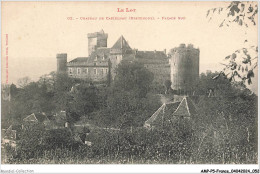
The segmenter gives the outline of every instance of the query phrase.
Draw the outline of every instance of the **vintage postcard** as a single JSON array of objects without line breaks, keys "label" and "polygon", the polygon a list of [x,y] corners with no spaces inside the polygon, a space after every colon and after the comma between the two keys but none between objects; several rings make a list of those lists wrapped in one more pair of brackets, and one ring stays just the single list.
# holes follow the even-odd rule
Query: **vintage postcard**
[{"label": "vintage postcard", "polygon": [[[2,1],[1,6],[1,153],[1,173],[46,173],[53,172],[66,173],[109,172],[188,173],[259,173],[258,160],[258,1],[227,1],[207,2],[191,1],[125,2],[121,1],[103,2],[80,1],[72,2],[33,1],[29,2]],[[94,166],[90,164],[99,164],[103,167]]]}]

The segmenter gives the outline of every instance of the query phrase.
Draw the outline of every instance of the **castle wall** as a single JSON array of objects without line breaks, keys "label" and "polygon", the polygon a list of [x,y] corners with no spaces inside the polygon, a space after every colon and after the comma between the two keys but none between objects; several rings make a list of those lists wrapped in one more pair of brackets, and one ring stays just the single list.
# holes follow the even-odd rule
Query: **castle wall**
[{"label": "castle wall", "polygon": [[171,75],[172,89],[177,90],[181,89],[186,90],[191,90],[194,86],[199,78],[199,49],[195,49],[191,44],[187,47],[183,44],[181,44],[180,47],[175,48],[170,51],[171,59],[170,58],[171,70]]},{"label": "castle wall", "polygon": [[122,60],[123,59],[123,55],[121,54],[112,54],[109,56],[111,63],[111,75],[113,80],[116,74],[116,72],[115,72],[118,65]]},{"label": "castle wall", "polygon": [[170,65],[169,63],[153,64],[149,64],[149,62],[146,64],[144,64],[144,67],[148,69],[148,70],[154,74],[154,80],[153,82],[157,84],[163,85],[166,80],[170,80]]},{"label": "castle wall", "polygon": [[90,79],[94,81],[105,81],[107,80],[108,72],[108,67],[106,66],[101,67],[87,66],[71,66],[69,67],[68,68],[68,75],[73,78],[86,79],[84,80]]}]

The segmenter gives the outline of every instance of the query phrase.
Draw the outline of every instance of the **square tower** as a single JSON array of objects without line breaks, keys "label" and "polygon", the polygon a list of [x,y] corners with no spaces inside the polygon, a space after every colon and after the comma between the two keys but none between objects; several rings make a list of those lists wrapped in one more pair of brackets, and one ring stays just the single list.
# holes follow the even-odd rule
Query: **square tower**
[{"label": "square tower", "polygon": [[98,48],[103,47],[107,47],[107,42],[108,34],[106,33],[104,33],[103,28],[101,31],[93,33],[89,33],[88,36],[88,55],[90,56],[92,52],[96,51],[97,49]]}]

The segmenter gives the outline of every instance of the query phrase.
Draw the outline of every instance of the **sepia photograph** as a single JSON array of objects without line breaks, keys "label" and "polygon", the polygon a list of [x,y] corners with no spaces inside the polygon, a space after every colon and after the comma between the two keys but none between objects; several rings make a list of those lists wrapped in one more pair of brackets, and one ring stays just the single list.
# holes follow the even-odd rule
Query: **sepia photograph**
[{"label": "sepia photograph", "polygon": [[[202,164],[225,165],[258,164],[258,1],[192,1],[124,2],[120,1],[104,2],[79,1],[73,2],[32,1],[28,2],[2,1],[1,8],[1,164],[35,164],[86,164],[125,164],[198,165],[202,165],[197,172],[210,173],[209,168],[203,168]],[[215,167],[214,173],[243,172],[243,171],[228,170],[222,171]],[[246,172],[259,173],[259,168],[249,169],[245,168]],[[35,173],[32,171],[19,171],[27,173]],[[8,169],[1,172],[8,173]]]}]

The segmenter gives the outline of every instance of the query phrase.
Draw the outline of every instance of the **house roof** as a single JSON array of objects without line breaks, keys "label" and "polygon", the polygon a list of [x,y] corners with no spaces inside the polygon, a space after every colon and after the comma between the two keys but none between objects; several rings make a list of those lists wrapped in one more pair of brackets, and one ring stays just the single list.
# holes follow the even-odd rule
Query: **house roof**
[{"label": "house roof", "polygon": [[175,116],[179,116],[190,117],[190,116],[195,114],[197,113],[197,109],[195,104],[190,97],[186,97],[186,95],[182,100],[178,107],[173,114]]},{"label": "house roof", "polygon": [[29,115],[23,119],[23,121],[27,121],[30,122],[30,121],[34,122],[38,122],[43,123],[41,122],[48,121],[49,120],[47,116],[45,114],[41,113],[31,113],[33,114]]},{"label": "house roof", "polygon": [[168,103],[164,103],[150,118],[146,121],[145,122],[144,126],[159,125],[161,125],[163,121],[163,119],[166,120],[170,120],[174,111],[176,110],[180,103],[181,102],[172,102]]},{"label": "house roof", "polygon": [[116,42],[113,46],[112,49],[131,49],[131,48],[123,36],[121,36]]},{"label": "house roof", "polygon": [[17,138],[16,135],[16,133],[21,131],[22,127],[22,125],[11,125],[7,128],[9,129],[3,130],[1,132],[1,137],[4,138],[13,139]]}]

